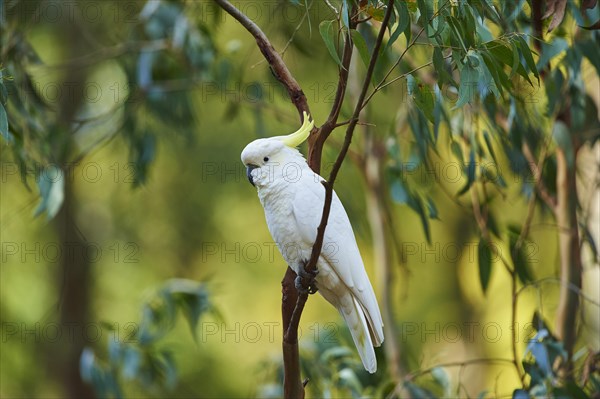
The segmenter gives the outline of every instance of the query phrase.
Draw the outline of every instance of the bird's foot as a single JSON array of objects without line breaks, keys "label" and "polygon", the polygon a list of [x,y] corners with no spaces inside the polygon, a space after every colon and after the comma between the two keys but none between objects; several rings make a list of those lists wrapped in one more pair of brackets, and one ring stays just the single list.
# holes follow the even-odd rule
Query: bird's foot
[{"label": "bird's foot", "polygon": [[305,268],[308,262],[304,261],[301,264],[298,270],[298,275],[295,280],[295,286],[300,294],[312,294],[317,293],[318,289],[316,285],[316,277],[319,273],[318,269],[307,271]]}]

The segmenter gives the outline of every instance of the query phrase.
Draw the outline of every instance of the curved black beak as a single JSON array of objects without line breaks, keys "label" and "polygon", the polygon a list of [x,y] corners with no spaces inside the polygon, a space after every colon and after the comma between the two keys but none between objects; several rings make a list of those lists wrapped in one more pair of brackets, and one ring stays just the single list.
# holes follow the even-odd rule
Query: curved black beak
[{"label": "curved black beak", "polygon": [[249,181],[253,186],[255,186],[251,172],[255,169],[259,167],[257,166],[252,164],[248,164],[246,170],[246,174]]}]

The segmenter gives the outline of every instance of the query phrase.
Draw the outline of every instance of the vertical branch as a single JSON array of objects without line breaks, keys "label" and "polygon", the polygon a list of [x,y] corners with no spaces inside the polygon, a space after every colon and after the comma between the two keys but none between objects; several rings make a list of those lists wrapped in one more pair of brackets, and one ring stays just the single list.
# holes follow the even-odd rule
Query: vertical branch
[{"label": "vertical branch", "polygon": [[[75,223],[74,216],[76,209],[76,200],[71,179],[65,177],[64,196],[64,202],[53,222],[59,238],[61,249],[72,248],[67,256],[62,257],[61,269],[57,276],[58,280],[56,283],[60,290],[59,310],[60,314],[60,323],[66,328],[71,328],[75,325],[78,329],[86,326],[90,319],[90,296],[92,281],[90,260],[86,253],[87,245]],[[54,377],[59,380],[63,387],[65,397],[75,398],[92,397],[93,393],[91,387],[82,380],[79,371],[79,359],[87,341],[79,334],[75,334],[73,341],[69,345],[61,347],[50,356],[60,360],[60,365],[52,370]],[[63,171],[63,176],[73,176],[68,169]]]},{"label": "vertical branch", "polygon": [[[567,154],[564,149],[559,146],[556,151],[557,169],[557,204],[555,210],[555,214],[558,226],[560,258],[560,273],[561,285],[559,302],[556,319],[556,335],[562,341],[570,361],[576,337],[576,320],[579,302],[577,292],[569,287],[581,288],[581,276],[582,268],[579,244],[579,238],[576,211],[577,200],[575,164],[569,164],[568,158],[575,159],[574,154]],[[568,363],[565,369],[569,375],[570,366]],[[571,378],[568,374],[566,377]]]},{"label": "vertical branch", "polygon": [[[299,322],[308,294],[298,294],[294,285],[295,274],[289,267],[282,282],[282,313],[284,328],[284,340],[283,344],[285,377],[284,378],[284,397],[304,398],[303,385],[300,381],[300,371],[297,340],[297,332]],[[304,268],[308,271],[314,271],[322,249],[325,228],[328,220],[333,194],[333,185],[349,148],[359,115],[365,104],[365,97],[370,84],[388,23],[393,12],[393,0],[389,0],[366,74],[362,89],[351,119],[347,127],[344,143],[333,167],[328,181],[323,183],[325,187],[325,198],[321,221],[317,231],[317,237],[313,246],[310,260]],[[214,0],[217,4],[233,17],[251,33],[277,79],[286,87],[291,100],[301,116],[303,111],[310,112],[305,95],[279,55],[260,28],[227,0]],[[309,149],[308,164],[315,172],[319,172],[323,144],[336,125],[346,90],[353,45],[349,32],[346,33],[344,50],[334,105],[326,122],[321,128],[314,128],[309,138]],[[351,16],[351,28],[356,27],[356,7],[352,7]],[[291,305],[296,298],[295,307]]]},{"label": "vertical branch", "polygon": [[284,398],[304,398],[304,391],[301,379],[300,361],[298,344],[297,329],[295,336],[285,336],[287,331],[298,299],[298,292],[295,287],[295,282],[296,274],[289,266],[282,281],[282,319],[284,331],[283,348],[284,382]]},{"label": "vertical branch", "polygon": [[[572,366],[571,362],[576,336],[576,320],[579,306],[578,293],[570,287],[581,289],[582,264],[579,243],[579,236],[577,220],[576,158],[578,146],[572,135],[572,147],[567,149],[558,145],[556,149],[557,174],[556,179],[556,197],[553,209],[558,226],[560,261],[560,276],[561,284],[559,302],[556,317],[556,335],[561,340],[568,355],[566,363],[561,366],[561,374],[568,379],[574,378],[571,373]],[[542,21],[544,3],[540,0],[533,0],[532,5],[532,15],[534,31],[539,40],[534,41],[541,55],[541,48],[540,44],[543,39],[543,25]],[[570,128],[570,111],[567,107],[556,119]],[[546,78],[546,70],[542,70],[541,74],[542,78]],[[571,99],[566,98],[564,103],[569,104]]]},{"label": "vertical branch", "polygon": [[[363,107],[366,95],[369,88],[387,25],[393,12],[393,6],[394,0],[389,0],[384,18],[375,43],[370,61],[359,97],[358,97],[352,117],[347,127],[344,142],[334,164],[328,180],[323,182],[325,189],[325,197],[322,215],[320,223],[317,229],[317,235],[312,249],[311,256],[308,262],[304,267],[308,273],[314,273],[322,249],[325,230],[328,220],[331,207],[333,192],[333,186],[351,143],[354,131],[358,122],[358,118]],[[295,329],[297,331],[301,315],[308,296],[307,294],[300,294],[297,301],[286,335],[290,337]]]},{"label": "vertical branch", "polygon": [[[316,271],[316,265],[321,253],[323,242],[325,229],[328,221],[331,206],[333,191],[333,186],[351,143],[354,131],[358,122],[359,115],[362,109],[368,89],[370,85],[373,74],[385,33],[386,28],[392,13],[394,0],[389,0],[386,11],[373,50],[371,59],[366,74],[360,94],[357,100],[355,108],[351,119],[347,127],[344,142],[333,166],[328,180],[323,182],[325,189],[325,197],[322,216],[320,223],[317,229],[317,236],[313,246],[309,263],[305,266],[305,270],[310,273]],[[307,297],[300,295],[295,309],[303,307]],[[300,314],[298,314],[298,319],[292,317],[292,323],[289,328],[296,327],[299,320]]]},{"label": "vertical branch", "polygon": [[[286,398],[304,398],[304,392],[301,380],[297,328],[293,330],[297,333],[290,335],[287,334],[298,299],[298,294],[294,283],[296,276],[295,272],[288,266],[286,273],[282,281],[282,315],[284,338],[282,345],[284,368],[284,394]],[[275,49],[267,37],[257,24],[251,20],[227,0],[214,0],[220,7],[233,17],[254,37],[259,48],[275,76],[286,89],[291,101],[295,106],[301,118],[304,110],[310,114],[308,103],[304,93],[284,62],[281,56]],[[313,158],[309,164],[313,170],[320,168],[320,150],[319,157]],[[319,129],[314,128],[310,136],[319,135]],[[309,141],[309,147],[313,141]]]},{"label": "vertical branch", "polygon": [[380,294],[385,337],[384,346],[389,372],[394,382],[401,381],[403,373],[401,364],[400,347],[398,340],[399,336],[393,314],[394,304],[391,288],[393,282],[392,263],[392,253],[386,233],[387,214],[383,196],[385,191],[381,180],[382,172],[382,155],[385,151],[372,134],[367,134],[367,153],[363,168],[367,187],[366,194],[368,218],[371,229],[375,258],[375,264],[379,266],[377,284]]}]

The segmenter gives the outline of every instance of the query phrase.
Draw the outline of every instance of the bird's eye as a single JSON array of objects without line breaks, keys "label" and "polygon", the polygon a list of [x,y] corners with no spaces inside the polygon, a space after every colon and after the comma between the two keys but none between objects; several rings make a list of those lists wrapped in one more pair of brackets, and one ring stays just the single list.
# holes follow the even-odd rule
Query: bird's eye
[{"label": "bird's eye", "polygon": [[263,160],[264,162],[268,162],[269,160],[269,158],[268,157],[264,157]]}]

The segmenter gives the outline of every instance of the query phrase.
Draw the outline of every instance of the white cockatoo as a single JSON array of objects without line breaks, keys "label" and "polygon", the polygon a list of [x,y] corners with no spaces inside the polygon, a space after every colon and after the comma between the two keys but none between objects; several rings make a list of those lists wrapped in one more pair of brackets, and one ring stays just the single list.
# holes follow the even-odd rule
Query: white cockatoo
[{"label": "white cockatoo", "polygon": [[[324,179],[310,169],[302,154],[295,148],[307,139],[314,123],[305,112],[303,124],[298,131],[289,135],[257,139],[246,146],[242,152],[241,159],[247,169],[247,178],[257,189],[260,201],[264,209],[268,228],[278,248],[286,262],[298,275],[302,274],[304,265],[309,260],[321,219],[325,196]],[[365,369],[372,374],[378,368],[373,346],[380,346],[384,340],[382,319],[376,298],[364,266],[348,216],[338,197],[334,191],[330,214],[324,236],[322,252],[318,261],[315,282],[318,292],[339,311],[348,326]]]}]

